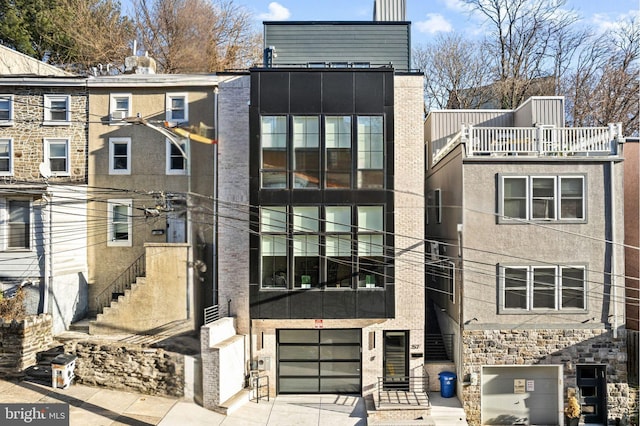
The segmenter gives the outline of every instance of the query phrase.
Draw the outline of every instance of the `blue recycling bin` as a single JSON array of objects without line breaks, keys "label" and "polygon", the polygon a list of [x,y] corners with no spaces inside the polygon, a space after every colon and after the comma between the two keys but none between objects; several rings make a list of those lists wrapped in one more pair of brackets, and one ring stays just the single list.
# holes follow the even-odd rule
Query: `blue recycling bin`
[{"label": "blue recycling bin", "polygon": [[439,373],[440,387],[441,396],[445,398],[449,398],[454,396],[455,392],[455,388],[456,374],[452,372],[445,372],[447,371]]}]

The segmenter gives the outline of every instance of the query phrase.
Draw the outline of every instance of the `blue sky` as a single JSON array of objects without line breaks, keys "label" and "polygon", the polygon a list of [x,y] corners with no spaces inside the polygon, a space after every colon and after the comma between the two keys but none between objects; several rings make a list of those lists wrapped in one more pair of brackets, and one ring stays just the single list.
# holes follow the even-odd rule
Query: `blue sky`
[{"label": "blue sky", "polygon": [[[256,17],[256,26],[260,29],[262,20],[299,20],[303,21],[316,20],[350,21],[371,20],[374,0],[233,0],[236,4],[246,7]],[[468,14],[461,0],[407,0],[407,20],[412,21],[412,45],[430,42],[437,34],[449,32],[461,32],[466,36],[472,37],[478,33],[479,17]],[[616,25],[626,17],[631,15],[640,16],[640,8],[638,0],[568,0],[567,5],[579,15],[583,24],[598,32]]]}]

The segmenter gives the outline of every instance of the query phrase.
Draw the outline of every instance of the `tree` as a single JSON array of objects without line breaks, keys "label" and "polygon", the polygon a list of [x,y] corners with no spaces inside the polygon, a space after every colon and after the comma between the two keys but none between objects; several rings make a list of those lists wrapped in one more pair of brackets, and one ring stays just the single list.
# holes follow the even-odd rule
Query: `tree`
[{"label": "tree", "polygon": [[57,0],[0,0],[0,42],[6,46],[32,57],[42,60],[46,60],[47,54],[52,50],[45,35],[52,34],[54,30],[49,17],[57,12]]},{"label": "tree", "polygon": [[259,60],[261,54],[259,33],[252,28],[250,16],[246,10],[234,4],[232,0],[135,0],[135,16],[139,39],[152,57],[156,60],[161,71],[167,73],[213,72],[233,68],[244,68]]},{"label": "tree", "polygon": [[486,18],[491,29],[486,40],[486,46],[493,57],[495,86],[499,96],[501,109],[515,108],[531,94],[531,84],[545,77],[552,76],[557,82],[560,76],[555,73],[566,71],[567,59],[571,57],[579,44],[580,39],[571,32],[570,28],[578,19],[577,15],[564,9],[567,0],[464,0],[467,4]]},{"label": "tree", "polygon": [[433,43],[415,48],[413,52],[413,65],[425,71],[425,99],[427,109],[442,108],[464,109],[477,108],[492,98],[493,93],[487,90],[487,84],[491,82],[490,69],[487,65],[490,61],[480,43],[465,40],[459,35],[447,35],[438,37]]},{"label": "tree", "polygon": [[573,125],[577,127],[596,126],[605,126],[609,123],[622,122],[624,135],[637,135],[640,128],[639,116],[640,112],[640,31],[637,20],[633,19],[622,24],[619,28],[606,32],[592,42],[580,53],[575,70],[568,83],[568,114]]}]

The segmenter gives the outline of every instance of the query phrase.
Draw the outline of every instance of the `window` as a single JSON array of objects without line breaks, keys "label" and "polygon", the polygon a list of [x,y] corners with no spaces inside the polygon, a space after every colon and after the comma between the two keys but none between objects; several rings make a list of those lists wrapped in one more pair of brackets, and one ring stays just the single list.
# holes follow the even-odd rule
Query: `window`
[{"label": "window", "polygon": [[0,139],[0,176],[8,176],[12,175],[13,171],[12,141],[11,139]]},{"label": "window", "polygon": [[8,215],[7,230],[7,243],[6,247],[9,249],[30,249],[31,245],[31,206],[29,200],[7,200]]},{"label": "window", "polygon": [[294,287],[301,288],[310,288],[318,286],[320,277],[320,264],[319,225],[318,207],[293,207],[293,245],[294,267]]},{"label": "window", "polygon": [[180,147],[182,151],[170,140],[166,139],[166,174],[171,175],[182,175],[186,174],[187,164],[186,166],[187,160],[183,154],[187,154],[188,148],[186,139],[180,141]]},{"label": "window", "polygon": [[261,166],[261,184],[262,188],[287,188],[287,121],[285,116],[263,116],[261,119],[261,149],[262,153]]},{"label": "window", "polygon": [[357,239],[358,269],[358,287],[370,288],[383,287],[384,283],[384,229],[383,210],[382,206],[358,206],[358,234]]},{"label": "window", "polygon": [[166,121],[174,124],[186,122],[188,121],[188,109],[187,94],[166,94]]},{"label": "window", "polygon": [[293,116],[293,144],[294,154],[293,156],[294,188],[318,188],[320,179],[319,140],[319,118],[314,116],[312,117],[307,117]]},{"label": "window", "polygon": [[110,158],[109,171],[110,174],[125,174],[127,175],[131,173],[131,142],[130,138],[109,138],[109,145]]},{"label": "window", "polygon": [[49,164],[53,176],[67,176],[70,174],[69,169],[69,139],[45,139],[45,162]]},{"label": "window", "polygon": [[384,187],[384,149],[383,126],[383,116],[357,116],[358,149],[357,158],[358,180],[358,188],[375,188],[379,189]]},{"label": "window", "polygon": [[0,95],[0,125],[13,125],[13,95]]},{"label": "window", "polygon": [[434,206],[435,222],[438,224],[442,223],[442,203],[441,190],[439,189],[435,189],[434,192]]},{"label": "window", "polygon": [[132,200],[108,200],[107,204],[108,208],[108,233],[107,246],[132,246]]},{"label": "window", "polygon": [[501,267],[502,302],[501,307],[502,314],[508,311],[565,310],[584,310],[586,305],[586,291],[585,286],[586,280],[584,267],[569,266],[517,266],[512,267]]},{"label": "window", "polygon": [[352,154],[351,143],[351,117],[347,116],[327,116],[325,120],[326,177],[326,187],[342,189],[351,187]]},{"label": "window", "polygon": [[110,122],[121,122],[124,118],[132,116],[131,109],[131,94],[110,94]]},{"label": "window", "polygon": [[260,211],[260,220],[261,242],[260,246],[261,258],[261,266],[262,288],[287,288],[287,273],[288,269],[287,260],[287,214],[286,207],[263,207]]},{"label": "window", "polygon": [[326,286],[329,288],[352,288],[352,282],[353,270],[351,227],[351,208],[348,206],[325,206],[325,212],[326,218],[325,222],[326,236],[325,244],[326,248]]},{"label": "window", "polygon": [[500,221],[504,223],[514,219],[540,221],[584,221],[586,217],[585,212],[585,184],[583,176],[501,176],[501,184]]},{"label": "window", "polygon": [[70,124],[70,97],[67,95],[44,95],[44,125],[66,125]]}]

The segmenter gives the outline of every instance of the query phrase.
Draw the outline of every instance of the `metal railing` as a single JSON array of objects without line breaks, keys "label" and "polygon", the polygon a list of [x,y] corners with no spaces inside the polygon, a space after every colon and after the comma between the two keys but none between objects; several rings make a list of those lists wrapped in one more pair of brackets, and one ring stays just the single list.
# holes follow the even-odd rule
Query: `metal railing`
[{"label": "metal railing", "polygon": [[[421,375],[397,376],[392,376],[378,377],[377,390],[379,402],[384,401],[383,396],[385,392],[405,392],[422,393],[428,396],[429,386],[429,379],[425,369],[423,366]],[[392,402],[390,401],[386,401],[387,403]]]},{"label": "metal railing", "polygon": [[217,320],[220,319],[220,314],[219,305],[215,305],[208,307],[204,308],[204,325],[208,324]]},{"label": "metal railing", "polygon": [[125,270],[102,291],[95,297],[97,314],[102,313],[104,308],[110,305],[115,295],[124,294],[125,290],[130,289],[137,278],[145,276],[146,272],[146,264],[145,253],[144,253],[139,257]]}]

